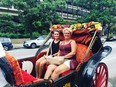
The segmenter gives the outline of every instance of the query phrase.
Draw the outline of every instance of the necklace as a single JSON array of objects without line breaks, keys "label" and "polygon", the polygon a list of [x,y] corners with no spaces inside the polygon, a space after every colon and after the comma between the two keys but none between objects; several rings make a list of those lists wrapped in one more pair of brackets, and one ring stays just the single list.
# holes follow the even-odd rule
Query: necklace
[{"label": "necklace", "polygon": [[58,43],[60,41],[58,40],[54,40],[54,43]]}]

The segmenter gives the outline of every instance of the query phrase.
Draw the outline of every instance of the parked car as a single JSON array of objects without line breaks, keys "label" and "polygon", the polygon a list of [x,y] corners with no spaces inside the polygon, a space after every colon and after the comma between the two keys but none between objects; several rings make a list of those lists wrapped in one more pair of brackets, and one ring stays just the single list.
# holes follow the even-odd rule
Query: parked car
[{"label": "parked car", "polygon": [[[32,40],[24,41],[23,46],[26,48],[30,48],[28,47],[32,48],[35,48],[42,45],[45,40],[45,38],[48,36],[44,35],[42,36],[40,36],[36,39]],[[49,43],[53,40],[51,39],[53,38],[49,39],[45,45],[49,45]]]},{"label": "parked car", "polygon": [[7,51],[12,49],[13,47],[12,43],[10,38],[2,37],[0,37],[0,41],[2,44],[3,48]]},{"label": "parked car", "polygon": [[107,41],[116,41],[116,37],[110,36],[111,37],[107,37],[106,40]]}]

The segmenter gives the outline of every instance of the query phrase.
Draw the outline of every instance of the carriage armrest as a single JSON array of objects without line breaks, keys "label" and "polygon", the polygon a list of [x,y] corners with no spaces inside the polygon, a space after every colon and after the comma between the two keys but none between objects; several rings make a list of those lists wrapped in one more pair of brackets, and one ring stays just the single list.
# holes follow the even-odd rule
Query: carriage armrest
[{"label": "carriage armrest", "polygon": [[41,52],[36,56],[36,60],[37,60],[46,54],[46,51],[42,52]]}]

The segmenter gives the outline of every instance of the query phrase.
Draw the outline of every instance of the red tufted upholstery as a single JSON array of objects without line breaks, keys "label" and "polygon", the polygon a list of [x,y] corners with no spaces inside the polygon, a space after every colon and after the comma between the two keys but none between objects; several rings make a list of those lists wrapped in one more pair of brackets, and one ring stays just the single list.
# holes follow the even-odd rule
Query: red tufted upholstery
[{"label": "red tufted upholstery", "polygon": [[[78,63],[82,63],[83,59],[88,48],[88,46],[81,44],[77,44],[77,48],[76,59],[78,62]],[[86,58],[86,62],[92,55],[92,51],[90,51],[87,56]]]}]

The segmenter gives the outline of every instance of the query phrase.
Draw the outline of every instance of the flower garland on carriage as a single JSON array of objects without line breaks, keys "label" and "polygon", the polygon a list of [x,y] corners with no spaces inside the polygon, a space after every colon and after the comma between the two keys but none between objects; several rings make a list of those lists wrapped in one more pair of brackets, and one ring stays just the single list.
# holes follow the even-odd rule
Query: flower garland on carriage
[{"label": "flower garland on carriage", "polygon": [[102,31],[102,24],[101,23],[92,21],[93,22],[85,23],[78,23],[70,25],[71,24],[64,25],[56,24],[58,25],[53,25],[50,27],[50,31],[52,31],[56,29],[61,30],[61,31],[65,28],[71,28],[69,29],[73,32],[82,30],[87,29],[88,31],[94,28],[96,30],[100,32]]},{"label": "flower garland on carriage", "polygon": [[[87,45],[88,43],[88,41],[89,43],[92,37],[93,36],[89,33],[94,30],[95,31],[99,32],[100,34],[102,31],[102,24],[98,22],[90,21],[92,22],[84,23],[78,23],[70,25],[70,24],[63,25],[57,24],[58,25],[53,25],[50,27],[50,31],[53,31],[57,29],[61,31],[62,32],[64,28],[69,28],[69,29],[72,33],[72,37],[77,43],[81,43]],[[63,34],[61,37],[61,40],[63,40]]]}]

